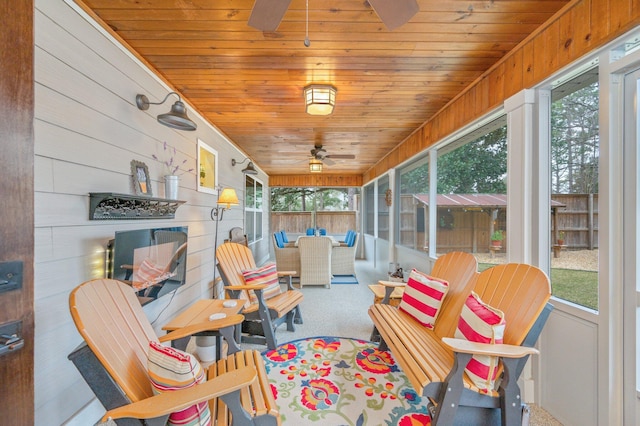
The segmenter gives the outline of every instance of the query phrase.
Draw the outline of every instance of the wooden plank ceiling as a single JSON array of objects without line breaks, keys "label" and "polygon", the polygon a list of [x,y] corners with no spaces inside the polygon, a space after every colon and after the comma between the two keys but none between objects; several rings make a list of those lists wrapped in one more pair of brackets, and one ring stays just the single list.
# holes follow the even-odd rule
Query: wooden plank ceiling
[{"label": "wooden plank ceiling", "polygon": [[[250,156],[253,161],[269,175],[309,174],[308,161],[313,144],[322,144],[329,155],[355,154],[355,160],[333,160],[333,165],[325,164],[324,173],[343,175],[361,175],[418,128],[454,97],[567,3],[560,0],[497,0],[481,1],[459,0],[418,0],[419,11],[408,23],[390,32],[365,0],[309,0],[308,27],[310,46],[305,48],[305,0],[293,0],[276,32],[262,32],[246,25],[255,0],[84,0],[85,4],[161,74],[194,107]],[[306,115],[301,91],[308,83],[330,83],[337,87],[337,105],[332,115],[323,117]]]}]

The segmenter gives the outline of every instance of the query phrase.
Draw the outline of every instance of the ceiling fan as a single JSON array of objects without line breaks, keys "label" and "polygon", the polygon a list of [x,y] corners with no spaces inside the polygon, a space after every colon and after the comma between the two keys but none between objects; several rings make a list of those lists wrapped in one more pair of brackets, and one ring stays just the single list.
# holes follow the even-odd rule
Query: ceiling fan
[{"label": "ceiling fan", "polygon": [[311,157],[317,160],[319,160],[327,164],[327,165],[331,165],[335,164],[331,159],[355,159],[355,155],[351,154],[326,154],[325,155],[326,151],[321,144],[316,144],[312,150],[311,148]]},{"label": "ceiling fan", "polygon": [[[410,19],[420,10],[416,0],[367,0],[367,3],[373,8],[387,28],[391,31],[406,23]],[[262,31],[276,31],[283,17],[292,0],[256,0],[248,21],[248,25]]]}]

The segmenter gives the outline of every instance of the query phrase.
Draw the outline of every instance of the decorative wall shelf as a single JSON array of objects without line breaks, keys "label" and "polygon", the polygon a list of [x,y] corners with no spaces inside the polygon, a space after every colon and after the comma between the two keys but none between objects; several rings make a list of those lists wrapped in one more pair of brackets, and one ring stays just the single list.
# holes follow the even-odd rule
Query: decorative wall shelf
[{"label": "decorative wall shelf", "polygon": [[144,219],[174,219],[176,210],[186,201],[160,198],[155,198],[137,195],[110,193],[90,193],[90,199],[89,220],[121,220]]}]

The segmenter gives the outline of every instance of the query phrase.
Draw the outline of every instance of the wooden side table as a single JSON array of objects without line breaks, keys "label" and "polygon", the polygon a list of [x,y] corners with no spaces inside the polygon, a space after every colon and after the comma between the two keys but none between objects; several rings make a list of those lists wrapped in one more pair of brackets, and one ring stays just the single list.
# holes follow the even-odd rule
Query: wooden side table
[{"label": "wooden side table", "polygon": [[[385,287],[380,284],[373,284],[368,286],[374,295],[374,303],[381,303],[385,296]],[[398,287],[393,290],[390,296],[389,304],[393,306],[398,306],[401,300],[404,293],[404,287]]]},{"label": "wooden side table", "polygon": [[[189,325],[203,323],[209,321],[210,316],[214,314],[224,314],[228,317],[240,313],[243,308],[243,301],[237,299],[235,307],[226,307],[222,304],[230,299],[203,299],[197,301],[192,305],[161,328],[169,332]],[[222,358],[222,338],[225,337],[228,344],[234,342],[235,327],[230,327],[218,330],[212,330],[196,333],[195,336],[216,336],[216,361]]]}]

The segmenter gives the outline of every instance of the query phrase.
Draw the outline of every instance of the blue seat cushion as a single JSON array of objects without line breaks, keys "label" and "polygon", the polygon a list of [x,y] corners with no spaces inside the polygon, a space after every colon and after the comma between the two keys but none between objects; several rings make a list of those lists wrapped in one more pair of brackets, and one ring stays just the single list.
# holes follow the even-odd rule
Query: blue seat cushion
[{"label": "blue seat cushion", "polygon": [[313,228],[307,228],[306,233],[306,235],[311,236],[313,236],[315,233]]},{"label": "blue seat cushion", "polygon": [[348,246],[348,247],[352,247],[354,244],[356,239],[356,235],[357,235],[355,231],[352,231],[352,232],[349,236],[347,241],[346,242]]},{"label": "blue seat cushion", "polygon": [[283,243],[289,243],[289,241],[285,231],[284,230],[280,231],[280,232],[282,239]]},{"label": "blue seat cushion", "polygon": [[282,248],[284,248],[284,242],[283,242],[281,233],[277,232],[273,234],[274,235],[276,242],[277,247]]},{"label": "blue seat cushion", "polygon": [[326,231],[327,233],[326,229],[322,228],[320,228],[320,235],[326,235]]}]

